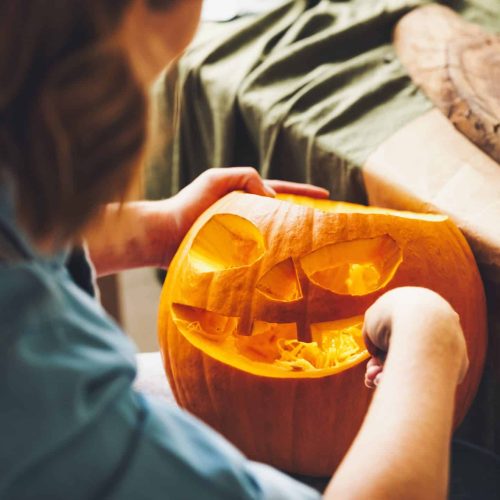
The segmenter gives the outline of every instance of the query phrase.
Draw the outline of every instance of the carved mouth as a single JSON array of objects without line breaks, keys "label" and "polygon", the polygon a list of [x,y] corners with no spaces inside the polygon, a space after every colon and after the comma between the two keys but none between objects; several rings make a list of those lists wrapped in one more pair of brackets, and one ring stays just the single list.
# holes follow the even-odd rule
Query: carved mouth
[{"label": "carved mouth", "polygon": [[181,304],[172,304],[173,320],[179,331],[189,340],[197,344],[206,351],[219,354],[215,357],[221,358],[223,352],[224,361],[237,366],[247,366],[250,362],[264,369],[262,365],[272,372],[279,371],[286,373],[295,372],[322,373],[340,371],[367,358],[368,354],[362,338],[363,316],[359,316],[332,321],[311,324],[311,332],[312,342],[302,342],[297,339],[297,328],[295,323],[270,323],[259,320],[254,320],[251,335],[239,335],[238,330],[239,318],[224,315],[198,308]]}]

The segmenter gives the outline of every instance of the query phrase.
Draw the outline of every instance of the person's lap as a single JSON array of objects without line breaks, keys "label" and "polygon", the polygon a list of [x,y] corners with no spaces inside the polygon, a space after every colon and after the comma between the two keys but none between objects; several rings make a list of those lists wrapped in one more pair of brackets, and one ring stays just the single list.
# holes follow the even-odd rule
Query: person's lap
[{"label": "person's lap", "polygon": [[[454,440],[452,447],[449,500],[497,500],[500,496],[500,457],[484,449],[461,440]],[[164,371],[160,353],[139,353],[137,357],[138,367],[138,374],[135,386],[139,391],[175,404],[175,400]],[[301,476],[293,476],[297,479],[321,491],[326,488],[329,478],[312,478]]]}]

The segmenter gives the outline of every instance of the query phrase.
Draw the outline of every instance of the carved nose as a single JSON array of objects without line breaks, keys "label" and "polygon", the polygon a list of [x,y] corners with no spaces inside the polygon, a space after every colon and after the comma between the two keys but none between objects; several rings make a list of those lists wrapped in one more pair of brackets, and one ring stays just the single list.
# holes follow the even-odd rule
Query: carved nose
[{"label": "carved nose", "polygon": [[290,257],[274,266],[261,277],[257,283],[256,289],[270,299],[283,302],[290,302],[298,300],[302,298],[302,293],[295,266],[292,258]]}]

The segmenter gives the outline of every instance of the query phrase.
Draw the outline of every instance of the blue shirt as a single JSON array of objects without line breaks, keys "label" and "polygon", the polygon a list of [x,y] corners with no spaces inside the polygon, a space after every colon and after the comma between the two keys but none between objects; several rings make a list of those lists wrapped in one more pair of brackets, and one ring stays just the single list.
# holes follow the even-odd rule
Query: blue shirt
[{"label": "blue shirt", "polygon": [[67,251],[48,257],[40,257],[14,221],[13,205],[5,186],[0,188],[0,281],[0,499],[73,499],[291,499],[315,499],[320,497],[319,493],[268,466],[250,461],[217,433],[192,416],[174,406],[149,399],[133,390],[132,385],[136,372],[134,347],[120,329],[105,313],[99,303],[76,285],[65,267]]}]

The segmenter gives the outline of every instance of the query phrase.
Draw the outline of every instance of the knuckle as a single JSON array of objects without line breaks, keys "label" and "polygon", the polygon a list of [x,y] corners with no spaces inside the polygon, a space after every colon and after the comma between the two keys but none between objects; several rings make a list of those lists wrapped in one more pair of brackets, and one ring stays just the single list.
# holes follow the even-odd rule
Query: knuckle
[{"label": "knuckle", "polygon": [[246,167],[241,167],[247,174],[254,177],[259,175],[257,171],[254,167],[250,166],[244,166]]}]

